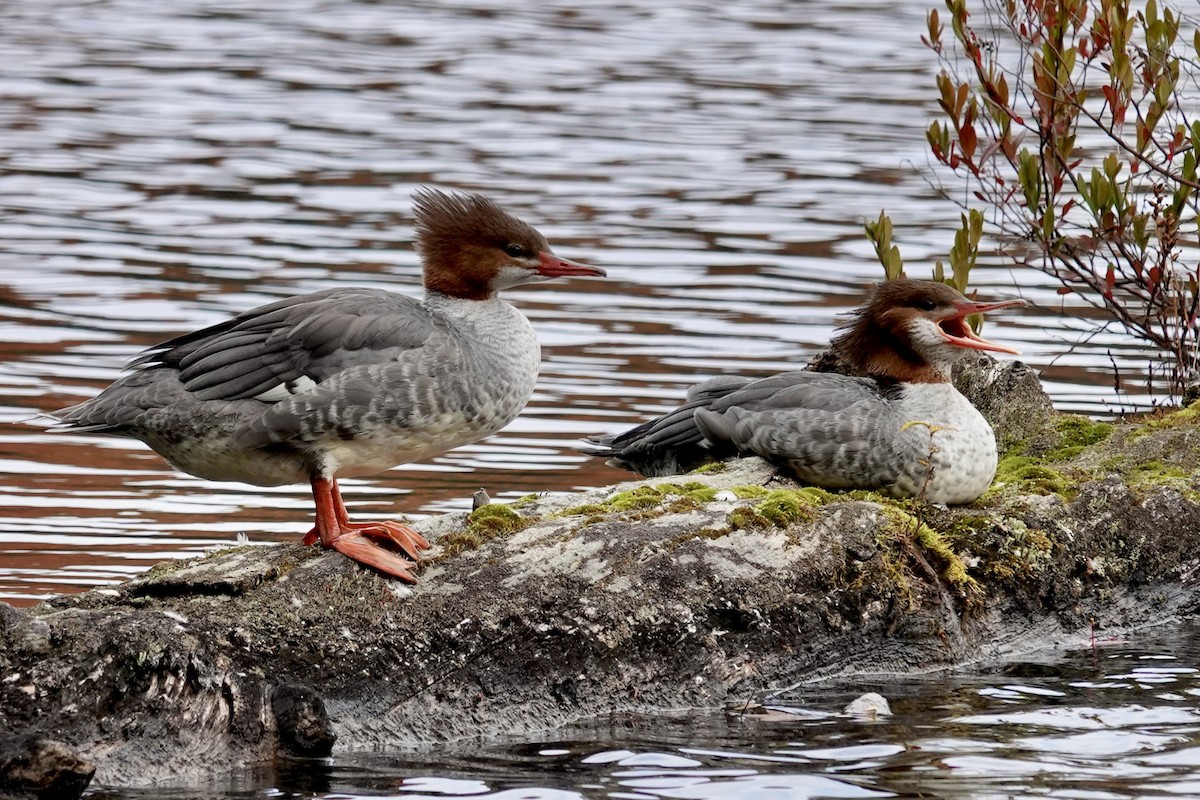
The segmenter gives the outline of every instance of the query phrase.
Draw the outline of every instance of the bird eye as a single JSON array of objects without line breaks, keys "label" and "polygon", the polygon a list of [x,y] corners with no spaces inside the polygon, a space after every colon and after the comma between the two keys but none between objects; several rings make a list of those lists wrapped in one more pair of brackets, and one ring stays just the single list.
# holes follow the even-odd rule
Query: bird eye
[{"label": "bird eye", "polygon": [[936,302],[928,298],[917,300],[916,306],[923,311],[933,311],[937,306]]},{"label": "bird eye", "polygon": [[529,253],[525,248],[518,244],[514,243],[508,243],[503,248],[505,253],[512,258],[523,258],[528,257]]}]

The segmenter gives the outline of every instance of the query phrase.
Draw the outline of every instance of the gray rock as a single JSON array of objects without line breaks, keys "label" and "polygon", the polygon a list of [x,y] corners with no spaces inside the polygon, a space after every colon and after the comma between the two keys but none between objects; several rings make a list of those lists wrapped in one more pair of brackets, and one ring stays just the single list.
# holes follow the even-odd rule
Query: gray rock
[{"label": "gray rock", "polygon": [[955,367],[953,378],[954,386],[975,405],[992,426],[997,438],[998,449],[1002,454],[1019,443],[1031,441],[1044,428],[1054,411],[1051,400],[1042,387],[1036,371],[1021,361],[999,360],[982,353],[976,356],[961,360]]},{"label": "gray rock", "polygon": [[0,798],[15,800],[26,798],[41,800],[69,800],[80,797],[94,774],[96,767],[62,742],[51,740],[37,734],[0,735]]}]

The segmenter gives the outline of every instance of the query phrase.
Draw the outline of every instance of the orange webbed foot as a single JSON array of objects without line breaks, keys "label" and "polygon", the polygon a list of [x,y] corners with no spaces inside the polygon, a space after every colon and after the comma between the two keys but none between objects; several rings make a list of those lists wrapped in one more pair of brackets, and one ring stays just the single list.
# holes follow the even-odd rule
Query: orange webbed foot
[{"label": "orange webbed foot", "polygon": [[[327,548],[337,550],[353,560],[410,583],[417,581],[410,571],[420,557],[420,551],[429,548],[429,542],[409,526],[398,522],[351,522],[335,481],[322,475],[315,475],[311,480],[316,511],[316,525],[304,536],[303,543],[308,546],[318,543]],[[409,557],[411,561],[403,557],[400,552]]]},{"label": "orange webbed foot", "polygon": [[416,583],[416,577],[409,571],[416,565],[407,559],[374,542],[365,535],[356,531],[347,531],[330,541],[330,547],[357,562],[371,567],[383,573],[397,578],[408,583]]},{"label": "orange webbed foot", "polygon": [[420,557],[420,551],[430,548],[429,542],[422,536],[410,527],[402,523],[386,521],[378,522],[346,522],[342,524],[343,530],[353,531],[371,539],[390,543],[399,549],[414,561],[418,561]]}]

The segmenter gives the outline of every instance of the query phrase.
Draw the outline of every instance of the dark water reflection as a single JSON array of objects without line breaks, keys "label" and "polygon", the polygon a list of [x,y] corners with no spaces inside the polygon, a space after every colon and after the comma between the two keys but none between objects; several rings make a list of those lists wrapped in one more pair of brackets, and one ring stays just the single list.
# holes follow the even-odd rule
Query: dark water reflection
[{"label": "dark water reflection", "polygon": [[[45,434],[26,420],[96,393],[140,347],[278,297],[349,283],[415,292],[419,267],[410,246],[410,192],[420,183],[483,190],[543,228],[562,254],[609,268],[611,280],[567,283],[511,293],[539,329],[546,354],[542,380],[526,413],[503,433],[440,458],[345,487],[356,512],[425,514],[464,507],[480,485],[499,498],[603,484],[624,476],[571,449],[580,435],[620,428],[668,406],[696,379],[727,371],[761,374],[792,367],[826,342],[833,320],[877,274],[860,221],[888,209],[915,274],[948,249],[958,213],[926,184],[923,130],[932,109],[933,61],[919,43],[926,8],[902,0],[655,3],[548,0],[544,2],[316,2],[10,0],[0,10],[0,408],[0,471],[0,598],[19,602],[119,579],[163,558],[195,553],[245,533],[253,541],[278,541],[307,530],[310,501],[301,487],[270,490],[209,483],[178,475],[137,443]],[[1145,402],[1145,353],[1124,337],[1104,333],[1063,355],[1088,327],[1056,313],[1063,302],[1037,274],[987,267],[977,281],[985,294],[1025,294],[1040,307],[992,324],[995,336],[1021,346],[1062,407],[1102,412]],[[1126,393],[1114,394],[1110,362],[1119,366]]]},{"label": "dark water reflection", "polygon": [[[1144,633],[1132,642],[1078,642],[1020,664],[965,674],[866,679],[813,685],[777,698],[769,715],[696,713],[665,717],[626,717],[575,728],[546,739],[502,740],[387,755],[342,756],[328,762],[301,761],[239,776],[233,783],[215,782],[206,793],[157,789],[150,793],[93,791],[95,800],[229,798],[502,798],[506,800],[653,799],[658,798],[797,800],[808,798],[1069,798],[1081,800],[1200,796],[1200,670],[1200,638],[1194,625]],[[839,710],[862,691],[880,691],[890,699],[893,715],[875,720],[846,717]]]}]

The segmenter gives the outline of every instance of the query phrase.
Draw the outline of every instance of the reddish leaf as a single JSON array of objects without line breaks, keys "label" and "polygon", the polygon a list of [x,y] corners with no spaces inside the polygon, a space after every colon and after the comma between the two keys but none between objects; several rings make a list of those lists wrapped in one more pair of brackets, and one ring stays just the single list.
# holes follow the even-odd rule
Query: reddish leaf
[{"label": "reddish leaf", "polygon": [[964,156],[969,159],[973,157],[975,151],[977,146],[977,136],[973,125],[967,123],[959,131],[960,144]]},{"label": "reddish leaf", "polygon": [[1057,289],[1057,294],[1062,295],[1071,294],[1074,290],[1070,287],[1066,286],[1062,286]]},{"label": "reddish leaf", "polygon": [[1147,272],[1146,284],[1148,289],[1153,292],[1156,288],[1161,278],[1162,272],[1159,267],[1153,267]]},{"label": "reddish leaf", "polygon": [[1107,269],[1105,280],[1105,289],[1103,293],[1104,299],[1111,301],[1113,298],[1113,291],[1115,287],[1115,270],[1114,266],[1110,264]]}]

